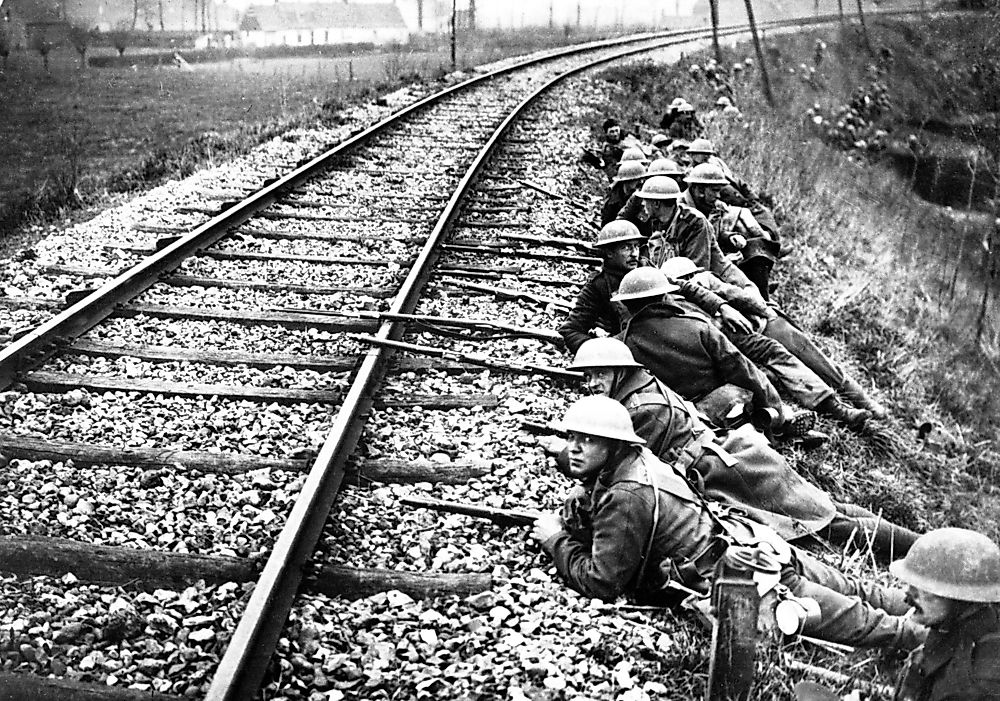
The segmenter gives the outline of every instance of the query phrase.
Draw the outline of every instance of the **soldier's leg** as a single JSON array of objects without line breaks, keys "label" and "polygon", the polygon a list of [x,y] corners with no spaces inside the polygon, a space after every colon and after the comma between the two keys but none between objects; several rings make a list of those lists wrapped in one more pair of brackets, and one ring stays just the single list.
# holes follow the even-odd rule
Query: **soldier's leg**
[{"label": "soldier's leg", "polygon": [[765,369],[776,378],[780,386],[802,406],[812,409],[834,394],[833,390],[814,372],[807,367],[779,342],[766,336],[756,333],[742,334],[724,330],[725,334],[744,355],[757,365]]},{"label": "soldier's leg", "polygon": [[807,552],[795,548],[795,554],[798,561],[797,571],[804,579],[850,597],[857,597],[874,607],[893,615],[903,615],[911,608],[906,601],[906,592],[900,588],[885,586],[871,580],[861,579],[845,574],[836,568],[821,561]]},{"label": "soldier's leg", "polygon": [[797,596],[812,598],[819,604],[821,615],[818,621],[808,621],[803,632],[808,635],[827,640],[860,647],[893,647],[908,651],[921,644],[926,637],[927,629],[900,615],[904,610],[903,591],[894,592],[872,583],[862,583],[810,558],[813,562],[806,564],[800,559],[799,568],[786,567],[781,581]]},{"label": "soldier's leg", "polygon": [[818,348],[809,337],[786,318],[780,314],[768,322],[762,333],[780,343],[790,352],[832,388],[839,388],[844,382],[844,372]]},{"label": "soldier's leg", "polygon": [[755,259],[742,263],[738,267],[757,288],[765,301],[769,300],[770,286],[770,275],[773,264],[769,261],[755,258]]},{"label": "soldier's leg", "polygon": [[870,546],[877,556],[893,560],[905,556],[919,536],[916,532],[895,524],[861,507],[855,505],[835,502],[837,513],[828,527],[819,534],[835,545],[845,545],[850,543],[855,547],[863,550]]}]

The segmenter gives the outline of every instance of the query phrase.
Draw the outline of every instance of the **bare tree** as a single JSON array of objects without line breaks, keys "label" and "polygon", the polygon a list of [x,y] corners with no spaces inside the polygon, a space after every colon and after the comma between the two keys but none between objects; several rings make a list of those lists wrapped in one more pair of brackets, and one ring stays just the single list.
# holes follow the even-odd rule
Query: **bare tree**
[{"label": "bare tree", "polygon": [[719,42],[718,31],[719,19],[718,0],[709,0],[710,11],[712,26],[712,38],[713,50],[716,61],[721,64],[722,60],[721,50]]},{"label": "bare tree", "polygon": [[67,33],[70,42],[80,57],[80,69],[86,68],[86,53],[92,38],[92,33],[83,27],[74,24],[69,26]]},{"label": "bare tree", "polygon": [[762,82],[765,96],[769,105],[773,107],[775,103],[768,72],[767,66],[763,52],[753,9],[752,0],[745,0],[745,6],[751,30],[752,37],[761,73]]},{"label": "bare tree", "polygon": [[11,42],[7,26],[8,22],[2,22],[0,25],[0,56],[3,60],[2,68],[0,72],[6,72],[8,60],[10,54]]},{"label": "bare tree", "polygon": [[140,0],[133,0],[133,11],[131,23],[131,31],[135,32],[137,25],[139,12]]},{"label": "bare tree", "polygon": [[158,0],[158,14],[160,30],[161,32],[165,32],[164,17],[164,7],[163,0]]},{"label": "bare tree", "polygon": [[50,73],[49,55],[54,47],[54,43],[49,40],[44,29],[40,29],[32,33],[30,43],[31,47],[41,55],[46,72]]},{"label": "bare tree", "polygon": [[117,51],[120,57],[124,55],[126,49],[131,42],[132,37],[132,33],[127,27],[127,23],[123,22],[118,24],[116,28],[107,34],[109,40]]}]

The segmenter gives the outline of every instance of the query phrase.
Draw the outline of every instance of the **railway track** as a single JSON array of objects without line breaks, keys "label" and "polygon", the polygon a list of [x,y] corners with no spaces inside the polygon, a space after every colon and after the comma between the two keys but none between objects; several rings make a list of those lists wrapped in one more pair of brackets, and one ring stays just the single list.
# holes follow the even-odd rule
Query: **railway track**
[{"label": "railway track", "polygon": [[[594,264],[580,239],[593,234],[546,186],[546,159],[534,145],[561,103],[545,95],[558,81],[589,65],[704,35],[686,32],[603,46],[480,78],[424,100],[304,163],[270,163],[271,171],[292,170],[248,194],[227,182],[191,202],[166,224],[154,216],[132,225],[143,237],[120,235],[70,264],[49,263],[48,274],[108,282],[69,294],[68,306],[0,352],[0,383],[7,388],[0,451],[32,467],[4,470],[13,518],[1,541],[5,596],[34,612],[23,625],[6,624],[5,665],[56,676],[2,673],[0,687],[10,699],[253,698],[277,646],[277,677],[267,680],[268,697],[304,698],[294,679],[310,677],[314,687],[375,698],[351,681],[353,659],[331,670],[326,688],[304,670],[298,648],[317,650],[317,612],[354,617],[351,600],[381,591],[383,610],[408,607],[424,595],[474,596],[461,617],[524,632],[545,621],[512,621],[489,588],[500,582],[523,597],[541,597],[542,573],[519,578],[514,567],[531,558],[521,542],[484,525],[402,510],[397,497],[409,491],[511,506],[529,491],[540,506],[554,506],[559,492],[521,430],[522,419],[546,420],[576,393],[551,337],[456,327],[455,319],[493,321],[546,330],[558,324],[586,265]],[[555,369],[519,373],[484,369],[467,355],[486,345],[491,356]],[[397,338],[457,354],[442,360],[393,352],[384,343]],[[382,641],[336,641],[335,649],[375,645],[375,661],[387,654]],[[414,697],[434,692],[436,682],[426,679],[411,684]],[[414,629],[404,653],[417,655],[423,629]],[[404,485],[340,492],[343,483]],[[107,509],[114,492],[130,509]],[[551,216],[551,229],[538,230],[542,212]]]}]

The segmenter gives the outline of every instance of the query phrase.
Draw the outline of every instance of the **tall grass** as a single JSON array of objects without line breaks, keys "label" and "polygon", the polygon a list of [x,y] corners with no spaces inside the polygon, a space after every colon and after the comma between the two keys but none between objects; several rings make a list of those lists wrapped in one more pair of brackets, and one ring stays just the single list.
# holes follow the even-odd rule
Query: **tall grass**
[{"label": "tall grass", "polygon": [[[746,123],[712,120],[707,130],[734,171],[776,199],[785,238],[794,245],[794,255],[779,263],[777,301],[814,335],[821,346],[889,403],[893,416],[886,425],[899,451],[889,457],[861,438],[824,423],[833,436],[825,450],[789,456],[797,469],[837,498],[863,505],[898,523],[920,530],[947,525],[966,526],[1000,540],[1000,481],[998,327],[993,297],[987,297],[983,313],[984,276],[979,244],[984,218],[948,210],[920,199],[904,176],[864,154],[839,150],[824,142],[805,111],[817,102],[826,107],[847,103],[854,89],[867,80],[869,56],[855,30],[849,28],[770,39],[777,108],[767,107],[753,73],[731,81],[735,101],[747,118]],[[973,23],[951,23],[937,31],[933,40],[910,41],[913,32],[904,26],[870,22],[869,29],[876,52],[888,45],[896,56],[887,81],[897,106],[886,122],[905,143],[914,113],[906,92],[919,86],[938,115],[950,120],[982,108],[982,94],[941,84],[941,74],[928,71],[936,48],[990,31]],[[591,113],[591,125],[610,112],[633,124],[654,125],[674,96],[685,96],[705,113],[717,98],[712,86],[690,78],[686,68],[691,61],[704,65],[708,55],[695,55],[675,69],[641,61],[603,73],[608,100]],[[801,647],[795,655],[858,679],[892,684],[899,661],[892,655],[859,653],[843,658]],[[798,674],[784,669],[772,647],[763,646],[754,699],[787,699]],[[871,570],[869,553],[855,551],[840,559],[845,570],[891,582],[884,571]],[[947,440],[927,447],[918,442],[914,424],[930,420]],[[814,65],[815,40],[822,39],[831,47],[812,78],[804,80],[800,64]],[[727,66],[752,54],[748,46],[724,52]]]}]

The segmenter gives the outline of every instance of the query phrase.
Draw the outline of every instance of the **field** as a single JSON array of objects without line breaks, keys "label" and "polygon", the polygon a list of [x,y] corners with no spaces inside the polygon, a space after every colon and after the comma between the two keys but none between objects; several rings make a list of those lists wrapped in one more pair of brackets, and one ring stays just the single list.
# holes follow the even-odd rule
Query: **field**
[{"label": "field", "polygon": [[[171,66],[155,67],[81,69],[77,53],[67,49],[52,52],[48,74],[37,52],[14,51],[0,79],[0,161],[7,165],[0,176],[0,237],[30,216],[55,212],[81,194],[85,200],[105,189],[126,189],[156,182],[157,178],[188,173],[198,162],[242,151],[294,124],[320,118],[336,121],[336,113],[352,100],[411,81],[435,79],[450,70],[450,50],[445,45],[412,52],[398,49],[348,56],[242,59],[212,64],[192,64],[191,72]],[[546,47],[595,38],[590,36],[571,36],[562,31],[528,31],[516,37],[493,33],[467,38],[458,45],[458,67],[473,66]]]}]

